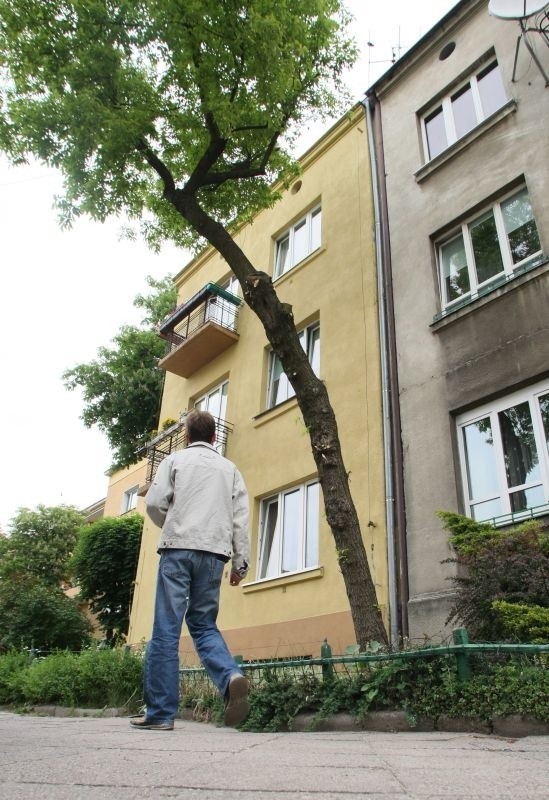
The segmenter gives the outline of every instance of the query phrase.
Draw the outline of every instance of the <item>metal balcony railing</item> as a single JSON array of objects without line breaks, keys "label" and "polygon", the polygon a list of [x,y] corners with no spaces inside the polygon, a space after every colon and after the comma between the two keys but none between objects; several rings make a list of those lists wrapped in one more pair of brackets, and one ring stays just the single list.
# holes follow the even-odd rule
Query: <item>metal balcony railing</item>
[{"label": "metal balcony railing", "polygon": [[[155,436],[145,447],[147,462],[146,482],[148,486],[153,481],[161,461],[168,455],[178,450],[184,449],[187,445],[185,425],[185,415],[182,415],[181,420]],[[229,433],[233,430],[233,424],[216,417],[216,439],[215,448],[224,456]]]},{"label": "metal balcony railing", "polygon": [[193,335],[206,324],[213,323],[235,333],[239,306],[242,302],[239,298],[213,283],[208,283],[204,288],[176,310],[159,328],[159,335],[167,341],[167,355]]}]

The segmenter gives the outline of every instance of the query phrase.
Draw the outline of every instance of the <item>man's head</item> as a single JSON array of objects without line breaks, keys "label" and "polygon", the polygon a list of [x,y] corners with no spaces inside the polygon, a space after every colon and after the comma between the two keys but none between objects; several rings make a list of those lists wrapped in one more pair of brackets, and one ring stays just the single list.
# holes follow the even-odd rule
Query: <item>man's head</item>
[{"label": "man's head", "polygon": [[191,411],[186,418],[185,424],[187,435],[187,440],[188,444],[200,441],[210,444],[214,443],[216,431],[216,425],[214,417],[208,412],[202,411]]}]

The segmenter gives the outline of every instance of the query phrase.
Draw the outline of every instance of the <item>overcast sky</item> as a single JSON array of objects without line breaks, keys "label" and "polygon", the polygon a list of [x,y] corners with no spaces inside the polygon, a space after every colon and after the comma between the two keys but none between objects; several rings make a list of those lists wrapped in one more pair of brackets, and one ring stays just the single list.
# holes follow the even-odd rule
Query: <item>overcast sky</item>
[{"label": "overcast sky", "polygon": [[[21,506],[71,504],[82,508],[106,496],[108,481],[104,474],[112,460],[105,437],[95,429],[86,429],[81,422],[82,401],[78,392],[67,392],[60,378],[64,369],[93,360],[100,345],[108,346],[121,325],[139,323],[141,312],[132,305],[133,297],[146,291],[145,276],[161,277],[178,272],[188,260],[185,254],[168,245],[159,256],[149,252],[143,244],[119,239],[120,220],[102,225],[81,219],[71,231],[60,231],[52,204],[54,195],[61,191],[61,177],[39,165],[11,168],[0,158],[0,228],[1,232],[0,351],[2,374],[0,397],[1,442],[0,459],[0,529],[8,531],[9,521]],[[390,1],[346,0],[356,19],[353,30],[361,48],[361,58],[347,80],[354,100],[362,98],[365,89],[391,66],[392,55],[402,54],[455,4],[455,0]]]}]

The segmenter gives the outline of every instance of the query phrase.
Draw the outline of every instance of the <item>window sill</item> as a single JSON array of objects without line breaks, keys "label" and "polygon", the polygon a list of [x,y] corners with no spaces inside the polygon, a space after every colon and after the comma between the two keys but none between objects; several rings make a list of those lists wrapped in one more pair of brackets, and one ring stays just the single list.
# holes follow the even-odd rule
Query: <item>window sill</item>
[{"label": "window sill", "polygon": [[254,417],[253,418],[253,423],[254,427],[258,427],[280,416],[293,409],[298,407],[296,396],[293,396],[271,408],[267,409]]},{"label": "window sill", "polygon": [[462,303],[438,313],[434,318],[430,326],[433,331],[437,331],[474,310],[478,309],[508,292],[516,289],[528,281],[549,271],[549,259],[543,256],[543,259],[521,270],[516,270],[512,276],[503,278],[499,282],[494,282],[475,297],[468,299]]},{"label": "window sill", "polygon": [[319,256],[325,252],[326,248],[325,246],[321,246],[315,250],[303,259],[281,275],[272,279],[273,285],[276,286],[280,285],[285,282],[285,280],[294,275],[313,261]]},{"label": "window sill", "polygon": [[272,578],[263,579],[243,584],[242,589],[245,594],[280,587],[285,587],[288,585],[298,583],[312,579],[323,577],[324,571],[324,567],[315,567],[303,571],[290,573]]},{"label": "window sill", "polygon": [[487,119],[482,122],[463,137],[459,139],[434,158],[419,168],[414,174],[416,182],[420,183],[427,178],[450,160],[460,153],[474,141],[500,122],[500,121],[516,111],[517,107],[516,100],[510,100]]}]

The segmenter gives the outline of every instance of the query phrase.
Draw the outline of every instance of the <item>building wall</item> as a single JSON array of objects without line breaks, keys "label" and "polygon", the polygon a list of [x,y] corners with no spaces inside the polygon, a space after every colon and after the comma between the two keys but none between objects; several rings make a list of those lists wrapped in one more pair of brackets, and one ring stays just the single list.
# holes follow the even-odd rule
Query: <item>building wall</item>
[{"label": "building wall", "polygon": [[[109,481],[104,511],[104,517],[110,517],[119,516],[124,513],[125,503],[124,495],[136,487],[138,488],[145,485],[146,465],[146,460],[141,460],[138,463],[117,471],[109,476]],[[137,496],[137,504],[134,510],[141,514],[145,513],[144,497]]]},{"label": "building wall", "polygon": [[[291,304],[298,329],[314,321],[320,320],[321,372],[337,416],[342,447],[381,608],[387,618],[387,567],[379,365],[378,323],[371,192],[366,129],[361,110],[337,125],[304,156],[301,175],[273,208],[262,212],[235,237],[256,268],[272,273],[276,237],[318,203],[322,206],[322,247],[274,282],[281,300]],[[320,567],[286,577],[257,581],[260,499],[316,476],[309,440],[295,399],[266,411],[268,344],[261,325],[248,307],[242,306],[238,319],[239,342],[185,380],[167,372],[161,416],[177,418],[181,412],[192,407],[195,399],[226,378],[229,382],[226,419],[234,426],[225,454],[240,468],[249,490],[251,517],[251,568],[245,583],[236,589],[223,581],[220,624],[232,649],[248,658],[317,654],[325,636],[337,652],[355,641],[346,594],[330,531],[320,511]],[[146,520],[136,594],[130,626],[130,643],[150,637],[158,531]],[[180,303],[192,296],[209,281],[220,282],[229,276],[226,263],[214,252],[206,251],[176,276]],[[186,661],[197,661],[185,636],[180,649]]]},{"label": "building wall", "polygon": [[[549,205],[546,198],[549,181],[549,95],[543,78],[522,44],[518,59],[516,81],[511,80],[519,24],[488,16],[487,2],[461,2],[456,12],[431,32],[416,49],[374,87],[381,104],[393,281],[404,464],[410,592],[410,631],[412,638],[446,635],[445,622],[451,598],[447,579],[452,573],[452,566],[440,562],[452,554],[435,512],[439,509],[464,511],[461,473],[456,451],[455,414],[538,379],[548,372],[548,262],[436,323],[432,321],[441,310],[434,240],[460,215],[472,212],[523,178],[529,191],[544,254],[549,253]],[[418,117],[423,108],[493,48],[511,103],[493,124],[467,138],[463,147],[426,167]],[[549,49],[539,39],[536,49],[549,71]],[[454,52],[443,61],[438,57],[443,47],[451,41],[456,44]]]}]

